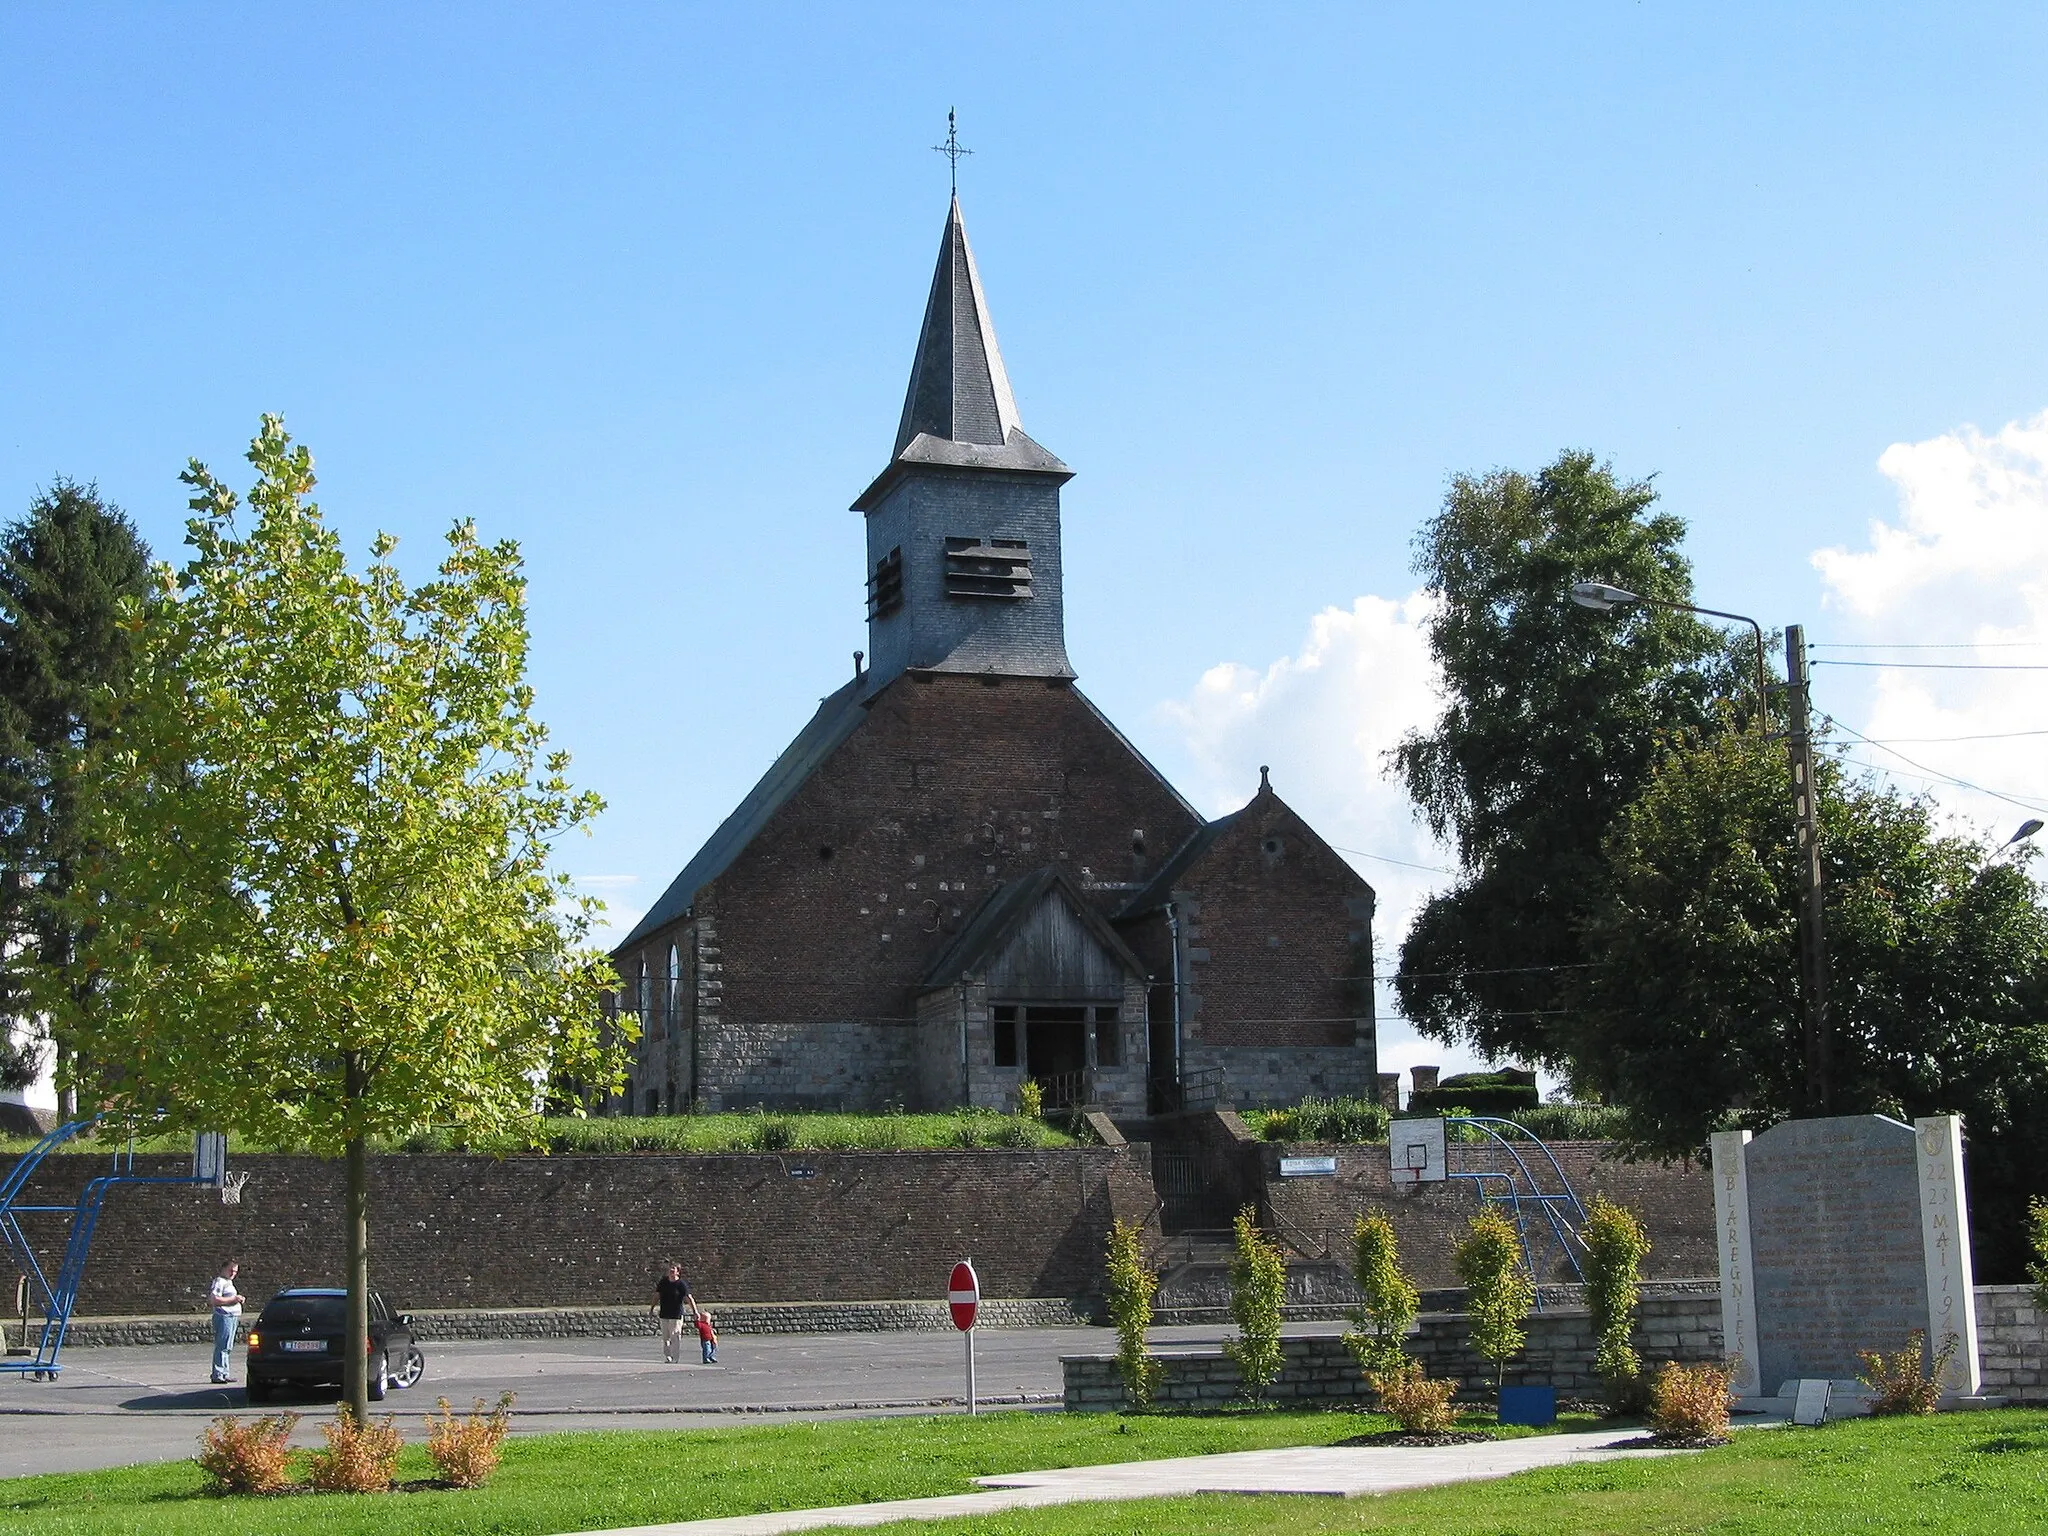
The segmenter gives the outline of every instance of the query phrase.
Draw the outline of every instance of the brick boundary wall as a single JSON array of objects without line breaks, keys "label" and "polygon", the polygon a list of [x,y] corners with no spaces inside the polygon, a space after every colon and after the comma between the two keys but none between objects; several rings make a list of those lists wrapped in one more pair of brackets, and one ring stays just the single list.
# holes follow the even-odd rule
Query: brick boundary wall
[{"label": "brick boundary wall", "polygon": [[[372,1158],[371,1283],[412,1312],[646,1306],[659,1260],[674,1254],[701,1302],[719,1311],[762,1302],[889,1302],[942,1296],[951,1264],[971,1257],[989,1295],[1065,1301],[1098,1292],[1110,1219],[1155,1220],[1149,1147],[1126,1148],[521,1157],[422,1154]],[[341,1164],[306,1157],[253,1155],[231,1160],[252,1178],[235,1206],[196,1186],[118,1186],[108,1194],[75,1310],[80,1317],[203,1316],[205,1288],[224,1258],[239,1257],[243,1291],[258,1300],[289,1284],[337,1284],[342,1272]],[[70,1204],[107,1160],[77,1154],[46,1160],[29,1186],[36,1204]],[[67,1217],[27,1215],[22,1222],[48,1273],[55,1273]],[[190,1157],[138,1157],[141,1174],[187,1174]]]},{"label": "brick boundary wall", "polygon": [[2020,1285],[1978,1286],[1974,1297],[1979,1333],[1979,1352],[1983,1393],[2027,1404],[2048,1404],[2048,1316],[2035,1305],[2033,1287]]},{"label": "brick boundary wall", "polygon": [[[1721,1349],[1719,1285],[1705,1280],[1645,1290],[1634,1339],[1647,1361],[1719,1359]],[[1506,1370],[1506,1384],[1551,1384],[1570,1391],[1594,1392],[1600,1385],[1592,1366],[1595,1346],[1590,1313],[1574,1309],[1533,1314],[1528,1323],[1528,1347]],[[1339,1336],[1323,1336],[1283,1339],[1283,1370],[1267,1396],[1282,1402],[1360,1402],[1371,1396],[1358,1365]],[[1434,1378],[1455,1377],[1466,1394],[1492,1390],[1494,1368],[1471,1352],[1467,1343],[1469,1320],[1463,1313],[1431,1313],[1421,1317],[1408,1347]],[[1237,1367],[1218,1350],[1167,1350],[1157,1352],[1167,1371],[1157,1401],[1169,1404],[1214,1404],[1242,1396]],[[1114,1411],[1124,1405],[1124,1390],[1111,1353],[1062,1356],[1066,1408],[1076,1411]]]}]

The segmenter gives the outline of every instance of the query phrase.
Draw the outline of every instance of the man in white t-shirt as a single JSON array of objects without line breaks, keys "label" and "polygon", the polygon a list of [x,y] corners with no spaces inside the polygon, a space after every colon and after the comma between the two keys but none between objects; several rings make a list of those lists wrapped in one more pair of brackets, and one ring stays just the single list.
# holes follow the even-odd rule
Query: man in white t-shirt
[{"label": "man in white t-shirt", "polygon": [[238,1290],[235,1281],[239,1266],[237,1261],[231,1260],[222,1266],[210,1288],[213,1328],[213,1351],[211,1381],[216,1385],[230,1382],[231,1354],[245,1298]]}]

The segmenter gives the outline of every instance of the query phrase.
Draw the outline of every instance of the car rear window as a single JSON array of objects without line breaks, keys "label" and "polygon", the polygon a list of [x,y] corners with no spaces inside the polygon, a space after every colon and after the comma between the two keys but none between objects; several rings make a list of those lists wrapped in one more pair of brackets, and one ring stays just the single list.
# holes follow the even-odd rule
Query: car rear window
[{"label": "car rear window", "polygon": [[273,1329],[292,1329],[307,1327],[319,1332],[341,1332],[345,1326],[345,1302],[340,1297],[288,1297],[274,1299],[265,1307],[261,1316],[261,1326]]}]

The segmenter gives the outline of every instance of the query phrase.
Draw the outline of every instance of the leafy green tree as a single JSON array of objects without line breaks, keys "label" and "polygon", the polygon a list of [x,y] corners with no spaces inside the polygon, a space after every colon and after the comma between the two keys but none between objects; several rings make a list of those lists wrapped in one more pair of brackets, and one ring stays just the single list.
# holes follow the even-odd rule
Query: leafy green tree
[{"label": "leafy green tree", "polygon": [[1526,1346],[1525,1324],[1534,1302],[1534,1289],[1525,1266],[1520,1239],[1513,1223],[1495,1205],[1487,1204],[1471,1219],[1466,1236],[1455,1246],[1452,1267],[1466,1287],[1470,1337],[1474,1352],[1495,1365],[1497,1389],[1504,1379],[1505,1363]]},{"label": "leafy green tree", "polygon": [[[125,513],[101,499],[95,487],[59,478],[0,538],[0,941],[0,1015],[28,1021],[30,970],[55,967],[83,1005],[90,989],[73,964],[79,936],[63,905],[82,856],[79,800],[92,781],[78,769],[97,728],[99,695],[121,689],[133,666],[133,632],[118,620],[122,605],[140,600],[148,590],[149,553]],[[68,1079],[70,1042],[61,1033],[55,1043]],[[34,1076],[34,1067],[18,1048],[16,1062]],[[18,1042],[39,1058],[44,1042]],[[76,1108],[68,1090],[64,1109]]]},{"label": "leafy green tree", "polygon": [[2026,1206],[2026,1227],[2030,1257],[2026,1267],[2026,1275],[2032,1287],[2032,1297],[2037,1311],[2048,1314],[2048,1200],[2034,1195],[2028,1199]]},{"label": "leafy green tree", "polygon": [[586,911],[548,867],[552,842],[598,810],[596,798],[573,792],[530,707],[523,575],[512,544],[482,545],[467,522],[453,527],[436,578],[408,589],[383,535],[359,576],[312,502],[312,458],[268,416],[251,447],[253,526],[237,525],[237,496],[197,462],[190,467],[192,558],[151,609],[131,614],[139,664],[90,763],[102,789],[88,804],[90,917],[81,952],[103,995],[67,1021],[105,1074],[95,1085],[117,1127],[219,1128],[346,1158],[347,1403],[360,1423],[367,1412],[368,1142],[447,1124],[473,1144],[536,1134],[543,1085],[554,1068],[610,1085],[623,1065],[600,1037],[600,997],[610,969],[580,943]]},{"label": "leafy green tree", "polygon": [[1248,1205],[1239,1212],[1233,1223],[1235,1253],[1231,1268],[1231,1311],[1239,1335],[1223,1343],[1223,1353],[1237,1365],[1245,1395],[1256,1403],[1279,1376],[1283,1362],[1281,1339],[1287,1268],[1282,1250],[1259,1230],[1254,1211]]},{"label": "leafy green tree", "polygon": [[[1689,1155],[1729,1118],[1759,1128],[1807,1111],[1798,971],[1799,863],[1782,746],[1735,732],[1683,745],[1665,755],[1640,800],[1619,818],[1606,846],[1614,883],[1585,926],[1587,941],[1608,963],[1576,974],[1568,1038],[1578,1080],[1628,1108],[1624,1135],[1648,1152]],[[2017,1279],[2025,1258],[2024,1203],[2048,1146],[2048,921],[2025,869],[1941,828],[1931,804],[1849,776],[1826,754],[1815,769],[1828,906],[1836,1113],[1882,1112],[1901,1118],[1954,1111],[1965,1116],[1980,1272]]]},{"label": "leafy green tree", "polygon": [[1605,1383],[1615,1407],[1626,1410],[1637,1407],[1644,1394],[1640,1357],[1630,1341],[1640,1299],[1641,1265],[1651,1246],[1646,1229],[1632,1211],[1597,1195],[1589,1202],[1581,1236],[1586,1249],[1584,1268],[1586,1293],[1596,1335],[1595,1369]]},{"label": "leafy green tree", "polygon": [[1680,518],[1658,511],[1648,482],[1625,483],[1586,452],[1568,452],[1534,476],[1506,470],[1454,479],[1440,511],[1417,538],[1416,568],[1439,603],[1428,632],[1446,701],[1432,728],[1406,737],[1394,754],[1395,765],[1431,829],[1457,849],[1462,878],[1427,903],[1404,940],[1396,983],[1403,1010],[1426,1035],[1468,1043],[1484,1055],[1563,1064],[1566,1054],[1557,1036],[1562,978],[1591,958],[1579,926],[1606,891],[1601,842],[1613,820],[1641,792],[1670,732],[1713,719],[1716,697],[1742,693],[1720,633],[1688,615],[1643,607],[1597,615],[1569,603],[1572,583],[1595,578],[1667,602],[1692,600]]},{"label": "leafy green tree", "polygon": [[1354,1229],[1353,1273],[1363,1299],[1356,1319],[1362,1326],[1346,1332],[1345,1341],[1368,1378],[1397,1371],[1407,1361],[1405,1337],[1419,1313],[1420,1293],[1401,1268],[1397,1240],[1392,1223],[1383,1211],[1357,1217]]},{"label": "leafy green tree", "polygon": [[1130,1404],[1141,1409],[1152,1403],[1164,1375],[1163,1363],[1149,1354],[1146,1335],[1152,1319],[1152,1302],[1159,1280],[1143,1260],[1141,1224],[1116,1219],[1112,1222],[1107,1251],[1107,1307],[1118,1337],[1117,1362]]}]

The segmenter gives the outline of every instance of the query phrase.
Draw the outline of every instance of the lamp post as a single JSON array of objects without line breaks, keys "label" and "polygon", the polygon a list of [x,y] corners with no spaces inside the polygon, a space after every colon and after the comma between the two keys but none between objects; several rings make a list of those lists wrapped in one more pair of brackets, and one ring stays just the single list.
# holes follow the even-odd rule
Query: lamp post
[{"label": "lamp post", "polygon": [[1768,689],[1763,632],[1758,621],[1748,616],[1681,603],[1645,597],[1627,590],[1597,582],[1584,581],[1573,584],[1570,591],[1572,602],[1601,613],[1628,606],[1640,605],[1727,619],[1749,625],[1753,631],[1755,642],[1755,677],[1759,730],[1766,730]]},{"label": "lamp post", "polygon": [[[1828,1016],[1828,970],[1825,925],[1824,886],[1810,722],[1809,683],[1802,626],[1786,628],[1788,728],[1785,732],[1801,865],[1801,979],[1807,1112],[1828,1115],[1832,1098],[1832,1042]],[[1636,604],[1710,616],[1748,624],[1755,634],[1758,734],[1767,734],[1769,690],[1761,625],[1749,616],[1646,597],[1603,583],[1584,581],[1573,584],[1569,594],[1575,603],[1602,613]]]}]

